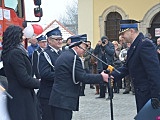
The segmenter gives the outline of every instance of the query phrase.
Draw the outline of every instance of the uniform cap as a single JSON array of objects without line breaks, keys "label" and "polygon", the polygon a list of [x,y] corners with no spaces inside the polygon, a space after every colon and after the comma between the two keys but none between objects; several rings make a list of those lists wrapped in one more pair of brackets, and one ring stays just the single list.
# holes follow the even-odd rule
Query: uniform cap
[{"label": "uniform cap", "polygon": [[56,28],[46,33],[47,37],[55,38],[60,37],[62,37],[62,34],[60,30],[59,31],[59,27]]},{"label": "uniform cap", "polygon": [[38,42],[43,41],[47,41],[46,37],[43,35],[42,35],[38,37],[37,40]]},{"label": "uniform cap", "polygon": [[71,43],[81,41],[86,42],[87,40],[87,34],[83,34],[81,35],[76,35],[69,37],[71,39]]},{"label": "uniform cap", "polygon": [[138,24],[139,22],[135,20],[131,19],[126,19],[128,20],[121,20],[120,23],[120,33],[122,33],[131,28],[138,28]]}]

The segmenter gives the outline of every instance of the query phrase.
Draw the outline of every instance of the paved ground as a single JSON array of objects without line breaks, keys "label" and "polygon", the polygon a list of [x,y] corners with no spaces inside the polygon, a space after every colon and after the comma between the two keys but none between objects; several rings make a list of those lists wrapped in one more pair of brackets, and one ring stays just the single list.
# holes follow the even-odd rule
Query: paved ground
[{"label": "paved ground", "polygon": [[[95,93],[95,89],[91,89],[90,90],[89,85],[87,85],[85,91],[85,96],[80,97],[80,108],[78,112],[73,112],[73,119],[71,120],[111,120],[110,105],[110,101],[103,99],[105,98],[97,99],[94,98],[98,96],[99,95],[94,95]],[[113,104],[113,110],[114,120],[134,120],[134,118],[136,114],[135,100],[134,95],[130,94],[123,94],[121,93],[125,90],[121,89],[119,94],[114,93]]]}]

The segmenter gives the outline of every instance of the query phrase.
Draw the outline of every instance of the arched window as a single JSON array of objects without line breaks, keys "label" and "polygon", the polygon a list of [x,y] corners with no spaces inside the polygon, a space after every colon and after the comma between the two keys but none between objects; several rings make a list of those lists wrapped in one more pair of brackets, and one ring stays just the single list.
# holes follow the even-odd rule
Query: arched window
[{"label": "arched window", "polygon": [[[158,12],[154,17],[152,21],[151,26],[152,27],[148,28],[148,34],[149,32],[152,36],[152,39],[157,39],[159,37],[160,37],[160,36],[157,36],[155,34],[155,29],[159,28],[160,30],[160,12]],[[158,34],[157,33],[157,35],[158,35]]]},{"label": "arched window", "polygon": [[120,25],[120,21],[122,18],[122,16],[117,12],[111,12],[107,15],[106,20],[105,22],[104,20],[105,24],[105,35],[107,35],[110,41],[114,41],[114,40],[118,41],[119,35]]}]

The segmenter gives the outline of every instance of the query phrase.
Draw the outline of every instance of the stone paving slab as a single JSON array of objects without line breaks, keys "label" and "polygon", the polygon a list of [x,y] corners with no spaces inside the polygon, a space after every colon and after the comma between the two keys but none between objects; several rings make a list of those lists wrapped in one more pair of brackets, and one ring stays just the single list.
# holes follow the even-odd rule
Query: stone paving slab
[{"label": "stone paving slab", "polygon": [[[90,90],[89,85],[86,85],[85,94],[85,96],[81,96],[80,99],[80,106],[79,111],[73,112],[73,116],[72,120],[111,120],[110,105],[110,101],[103,98],[97,99],[94,98],[98,96],[99,95],[95,95],[95,89],[91,89]],[[119,94],[114,93],[113,104],[113,115],[114,120],[134,120],[136,113],[135,96],[130,93],[131,94],[122,94],[124,90],[122,89],[121,89]]]}]

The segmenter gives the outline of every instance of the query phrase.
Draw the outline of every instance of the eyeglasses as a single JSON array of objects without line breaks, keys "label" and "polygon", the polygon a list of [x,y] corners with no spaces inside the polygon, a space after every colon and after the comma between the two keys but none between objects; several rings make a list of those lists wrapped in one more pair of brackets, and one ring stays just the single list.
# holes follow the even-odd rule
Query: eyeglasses
[{"label": "eyeglasses", "polygon": [[52,40],[61,41],[64,39],[62,38],[51,38]]},{"label": "eyeglasses", "polygon": [[58,41],[62,41],[64,39],[60,38],[54,38],[54,40]]},{"label": "eyeglasses", "polygon": [[79,48],[85,51],[88,49],[86,47],[78,46]]}]

